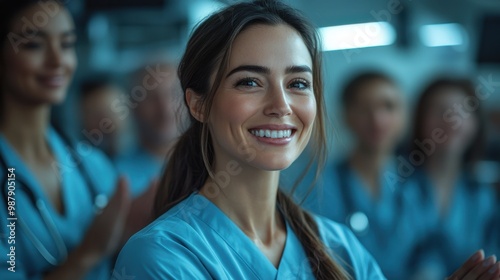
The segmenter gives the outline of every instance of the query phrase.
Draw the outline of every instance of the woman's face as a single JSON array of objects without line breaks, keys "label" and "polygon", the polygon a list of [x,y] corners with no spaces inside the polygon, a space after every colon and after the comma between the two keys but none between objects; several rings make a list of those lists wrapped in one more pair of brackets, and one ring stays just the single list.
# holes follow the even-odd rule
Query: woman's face
[{"label": "woman's face", "polygon": [[307,48],[299,33],[287,25],[254,25],[241,32],[234,41],[228,67],[218,90],[214,98],[208,122],[214,147],[216,162],[224,162],[231,160],[262,170],[281,170],[287,168],[302,152],[309,140],[316,115],[316,101],[313,89],[312,60]]},{"label": "woman's face", "polygon": [[2,77],[3,91],[14,99],[27,103],[33,104],[58,103],[63,101],[74,72],[77,62],[74,46],[76,38],[74,31],[74,24],[70,15],[65,9],[54,2],[55,12],[50,14],[36,4],[30,6],[14,17],[11,23],[9,39],[5,40],[1,49],[2,59]]},{"label": "woman's face", "polygon": [[[442,129],[444,132],[442,137],[447,139],[442,143],[436,143],[437,152],[441,152],[462,154],[470,144],[478,130],[478,120],[474,112],[466,111],[463,105],[467,99],[467,95],[465,91],[457,87],[443,87],[436,90],[427,101],[425,112],[422,121],[423,138],[433,139],[433,131],[436,129]],[[418,140],[423,141],[423,139]]]},{"label": "woman's face", "polygon": [[402,133],[405,121],[405,117],[400,90],[393,84],[381,79],[376,79],[367,82],[358,88],[358,91],[351,103],[346,109],[346,120],[349,127],[362,149],[372,152],[388,152],[393,150]]}]

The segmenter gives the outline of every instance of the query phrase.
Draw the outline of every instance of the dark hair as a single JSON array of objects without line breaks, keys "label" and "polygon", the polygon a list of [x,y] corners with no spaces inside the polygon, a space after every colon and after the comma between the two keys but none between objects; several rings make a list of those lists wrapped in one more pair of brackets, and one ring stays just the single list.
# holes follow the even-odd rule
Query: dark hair
[{"label": "dark hair", "polygon": [[89,96],[90,95],[95,91],[99,89],[105,88],[109,86],[119,86],[119,85],[111,75],[103,73],[104,74],[101,74],[86,78],[81,82],[80,87],[80,98],[83,99]]},{"label": "dark hair", "polygon": [[[250,26],[257,24],[274,25],[285,24],[295,29],[301,36],[311,56],[313,63],[313,87],[317,105],[317,116],[313,129],[313,135],[315,147],[315,160],[319,160],[321,166],[325,162],[326,149],[324,108],[321,71],[321,56],[319,39],[315,30],[297,11],[277,1],[255,1],[250,3],[241,3],[230,6],[208,17],[197,26],[190,38],[178,69],[178,73],[183,91],[191,89],[200,96],[205,118],[209,115],[214,96],[221,82],[228,63],[232,45],[236,37],[244,30]],[[213,176],[212,168],[214,153],[207,124],[198,121],[191,116],[192,125],[181,137],[176,146],[161,181],[155,204],[155,214],[159,216],[201,188],[209,177]],[[317,279],[345,279],[349,277],[341,266],[336,263],[329,254],[325,246],[320,240],[318,227],[313,217],[294,202],[284,192],[278,190],[277,204],[281,208],[283,215],[298,237],[308,257],[313,273]],[[212,73],[216,74],[214,83],[210,84]]]},{"label": "dark hair", "polygon": [[341,99],[343,107],[346,108],[350,106],[353,102],[355,98],[359,93],[361,87],[370,82],[375,81],[384,81],[391,84],[396,84],[394,80],[388,75],[380,71],[373,70],[371,71],[366,71],[358,74],[348,80],[343,89],[341,93]]},{"label": "dark hair", "polygon": [[[12,27],[12,21],[22,12],[26,9],[41,2],[53,1],[57,3],[62,6],[64,6],[64,2],[57,0],[17,0],[13,1],[9,0],[0,0],[0,49],[4,50],[3,49],[4,45],[7,40]],[[3,89],[3,85],[2,76],[4,75],[3,71],[5,71],[4,66],[3,55],[0,55],[0,112],[3,111],[3,93],[1,92]],[[0,113],[0,121],[3,115]]]},{"label": "dark hair", "polygon": [[13,19],[20,13],[24,10],[33,5],[39,4],[41,2],[45,2],[52,1],[57,3],[62,6],[65,6],[62,0],[18,0],[14,1],[8,0],[0,0],[0,35],[1,39],[0,40],[2,44],[7,40],[11,27]]},{"label": "dark hair", "polygon": [[[423,121],[428,106],[432,99],[442,93],[442,89],[447,88],[457,88],[464,91],[467,97],[471,97],[476,99],[474,85],[469,79],[461,78],[456,78],[443,77],[434,80],[425,87],[420,96],[415,110],[413,132],[413,140],[418,139],[424,139],[423,125]],[[484,122],[482,121],[482,110],[478,99],[478,107],[473,112],[476,118],[476,122],[478,129],[474,138],[468,147],[467,147],[463,157],[464,163],[471,164],[478,160],[482,153],[483,144],[485,140],[485,131]],[[412,149],[419,149],[416,145],[411,144]]]}]

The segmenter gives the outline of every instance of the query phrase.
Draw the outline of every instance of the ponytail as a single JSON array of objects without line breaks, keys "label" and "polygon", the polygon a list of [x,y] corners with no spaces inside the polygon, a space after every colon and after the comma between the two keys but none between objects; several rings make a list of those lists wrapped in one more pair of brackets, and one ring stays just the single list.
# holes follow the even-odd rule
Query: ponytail
[{"label": "ponytail", "polygon": [[[160,187],[155,199],[154,212],[154,216],[158,217],[186,198],[192,193],[202,187],[207,179],[209,174],[203,160],[202,145],[201,146],[202,123],[195,121],[191,126],[180,138],[177,142],[173,152],[169,159],[166,169],[160,181]],[[213,153],[209,149],[208,156],[213,159]]]},{"label": "ponytail", "polygon": [[318,280],[343,279],[349,279],[349,278],[343,268],[334,261],[332,259],[325,246],[319,237],[319,232],[317,224],[312,215],[307,212],[298,205],[287,195],[279,189],[277,197],[277,202],[285,219],[291,227],[302,245],[308,258],[313,274]]}]

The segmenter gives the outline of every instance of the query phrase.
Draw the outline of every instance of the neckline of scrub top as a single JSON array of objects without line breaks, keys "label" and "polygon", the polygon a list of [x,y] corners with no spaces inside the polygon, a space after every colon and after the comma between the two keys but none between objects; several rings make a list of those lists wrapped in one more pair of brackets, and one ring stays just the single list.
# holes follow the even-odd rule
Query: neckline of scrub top
[{"label": "neckline of scrub top", "polygon": [[[32,170],[28,167],[14,148],[12,147],[3,134],[0,134],[0,146],[2,154],[6,155],[6,163],[9,167],[14,166],[16,169],[16,176],[24,181],[29,186],[24,186],[34,193],[36,199],[42,199],[46,206],[52,217],[62,221],[68,221],[75,213],[68,203],[69,199],[66,189],[67,183],[66,185],[67,177],[60,170],[58,175],[62,180],[59,181],[61,194],[62,206],[65,212],[61,213],[55,209],[53,203],[50,201]],[[54,163],[67,166],[73,166],[74,164],[69,161],[71,157],[67,155],[63,156],[66,151],[67,154],[66,146],[63,141],[59,137],[53,128],[49,127],[46,132],[46,140],[54,158]]]},{"label": "neckline of scrub top", "polygon": [[[427,172],[424,171],[422,175],[425,181],[424,187],[426,187],[426,191],[430,193],[430,199],[434,210],[437,215],[437,219],[440,223],[441,227],[445,228],[450,232],[455,232],[464,230],[460,227],[467,216],[469,221],[473,219],[477,220],[477,211],[484,207],[488,208],[488,204],[493,204],[493,200],[488,203],[485,201],[478,201],[477,196],[481,194],[489,198],[488,192],[494,193],[483,185],[479,184],[475,186],[469,186],[470,179],[470,175],[465,172],[456,177],[453,191],[447,208],[443,214],[440,213],[437,199],[436,188],[434,183],[429,176]],[[471,191],[470,188],[476,188],[475,191]],[[472,212],[471,209],[477,210]],[[470,205],[475,202],[475,205]]]},{"label": "neckline of scrub top", "polygon": [[[294,269],[293,267],[288,267],[302,261],[296,258],[302,255],[305,260],[307,260],[303,249],[295,234],[285,219],[286,229],[286,238],[281,258],[277,269],[270,261],[258,248],[250,239],[220,208],[205,197],[196,192],[191,195],[187,199],[192,201],[194,198],[201,199],[207,207],[197,215],[200,219],[217,233],[246,263],[248,267],[252,269],[256,275],[275,275],[277,276],[290,273],[290,269]],[[220,217],[220,219],[216,219],[213,217]],[[298,243],[301,246],[294,246]],[[240,243],[243,239],[244,244]],[[298,265],[295,269],[298,269]]]},{"label": "neckline of scrub top", "polygon": [[460,200],[461,197],[460,193],[466,192],[466,186],[464,181],[468,177],[461,173],[455,180],[453,184],[453,188],[450,199],[445,212],[441,213],[438,203],[436,188],[434,181],[430,177],[430,175],[426,171],[422,169],[419,175],[422,176],[424,184],[423,185],[429,195],[430,203],[431,201],[432,208],[437,215],[437,218],[440,222],[440,224],[444,224],[448,221],[450,216],[460,208],[459,206],[457,209],[457,200]]},{"label": "neckline of scrub top", "polygon": [[386,223],[379,226],[382,228],[390,229],[392,224],[397,221],[397,216],[402,209],[395,209],[398,205],[397,201],[400,190],[396,190],[397,186],[391,186],[387,182],[388,178],[385,176],[387,172],[391,172],[397,175],[395,160],[390,158],[384,166],[383,171],[379,179],[380,188],[379,198],[374,198],[368,191],[366,187],[366,183],[362,180],[360,174],[352,167],[347,159],[339,164],[346,164],[347,167],[346,174],[339,174],[339,176],[345,176],[347,180],[351,182],[347,188],[348,195],[351,197],[351,201],[355,203],[358,210],[365,212],[369,216],[375,217],[379,223]]}]

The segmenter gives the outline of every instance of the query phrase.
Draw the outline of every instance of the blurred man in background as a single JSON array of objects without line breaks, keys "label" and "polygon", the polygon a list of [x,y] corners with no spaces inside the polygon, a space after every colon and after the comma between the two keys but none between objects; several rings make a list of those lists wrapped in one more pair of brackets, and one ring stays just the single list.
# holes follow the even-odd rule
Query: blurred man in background
[{"label": "blurred man in background", "polygon": [[116,82],[104,75],[104,76],[88,79],[83,82],[81,86],[81,95],[80,104],[82,127],[83,128],[81,132],[84,139],[103,151],[107,154],[110,159],[115,159],[125,145],[123,134],[126,126],[125,119],[120,117],[117,111],[112,109],[112,104],[122,99],[125,95],[124,91]]},{"label": "blurred man in background", "polygon": [[[128,176],[131,189],[133,195],[138,195],[151,185],[160,174],[168,158],[169,153],[181,132],[183,124],[187,118],[182,97],[182,91],[176,73],[176,67],[169,63],[158,63],[145,66],[134,72],[131,80],[132,84],[128,101],[114,107],[124,115],[130,111],[135,121],[137,143],[136,147],[116,160],[118,171]],[[126,105],[131,110],[126,109]]]}]

